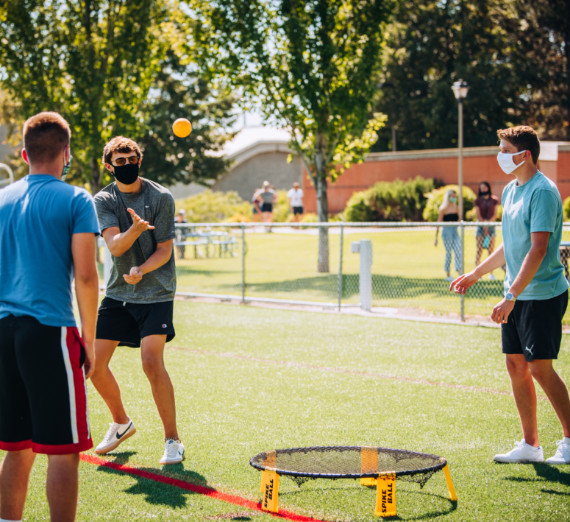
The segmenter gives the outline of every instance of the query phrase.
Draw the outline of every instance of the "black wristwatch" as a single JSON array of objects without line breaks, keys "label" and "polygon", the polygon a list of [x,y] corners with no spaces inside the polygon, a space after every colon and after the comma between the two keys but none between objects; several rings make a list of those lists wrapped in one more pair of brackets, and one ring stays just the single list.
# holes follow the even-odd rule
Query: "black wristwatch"
[{"label": "black wristwatch", "polygon": [[505,299],[508,301],[516,301],[517,298],[516,297],[510,290],[505,296]]}]

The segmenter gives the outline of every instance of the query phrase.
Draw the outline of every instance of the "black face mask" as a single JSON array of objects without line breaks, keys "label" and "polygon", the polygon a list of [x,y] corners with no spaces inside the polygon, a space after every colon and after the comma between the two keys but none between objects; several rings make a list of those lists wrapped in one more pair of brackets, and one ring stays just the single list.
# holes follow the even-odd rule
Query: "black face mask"
[{"label": "black face mask", "polygon": [[139,164],[134,164],[128,163],[122,166],[114,166],[114,176],[116,180],[123,184],[128,185],[133,184],[137,179],[139,175]]},{"label": "black face mask", "polygon": [[483,197],[490,195],[490,192],[488,191],[483,191],[485,192],[480,192],[480,196],[484,196]]}]

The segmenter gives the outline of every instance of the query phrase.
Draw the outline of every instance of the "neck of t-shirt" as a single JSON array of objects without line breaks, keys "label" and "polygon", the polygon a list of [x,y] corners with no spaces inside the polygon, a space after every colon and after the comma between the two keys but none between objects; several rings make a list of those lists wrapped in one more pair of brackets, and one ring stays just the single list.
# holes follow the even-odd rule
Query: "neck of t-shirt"
[{"label": "neck of t-shirt", "polygon": [[139,176],[134,183],[130,184],[123,184],[115,180],[118,189],[121,193],[133,195],[137,193],[141,192],[143,185],[143,179]]}]

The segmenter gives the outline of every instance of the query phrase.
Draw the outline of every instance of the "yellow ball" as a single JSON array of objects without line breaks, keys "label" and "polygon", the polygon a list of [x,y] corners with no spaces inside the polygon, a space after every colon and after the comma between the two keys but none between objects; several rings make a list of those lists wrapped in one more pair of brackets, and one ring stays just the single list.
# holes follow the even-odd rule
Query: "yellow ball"
[{"label": "yellow ball", "polygon": [[191,134],[192,126],[189,120],[185,118],[179,118],[173,123],[172,128],[174,135],[181,138],[184,138]]}]

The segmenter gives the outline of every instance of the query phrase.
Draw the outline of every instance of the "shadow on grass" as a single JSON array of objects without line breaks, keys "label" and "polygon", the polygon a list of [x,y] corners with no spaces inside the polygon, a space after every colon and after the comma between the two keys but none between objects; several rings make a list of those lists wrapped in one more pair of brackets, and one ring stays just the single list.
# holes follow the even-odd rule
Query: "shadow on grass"
[{"label": "shadow on grass", "polygon": [[[570,468],[567,466],[556,466],[543,463],[532,463],[538,477],[534,478],[517,477],[513,476],[509,477],[505,479],[514,482],[543,482],[545,481],[560,484],[564,486],[570,486]],[[559,491],[543,489],[543,493],[568,496],[570,494]]]},{"label": "shadow on grass", "polygon": [[[458,502],[451,500],[445,496],[429,492],[423,489],[417,490],[412,490],[408,488],[401,490],[401,481],[396,491],[398,499],[398,491],[401,491],[400,495],[404,493],[411,496],[419,495],[425,498],[431,498],[442,502],[442,508],[439,510],[433,510],[419,515],[383,517],[377,520],[423,520],[445,516],[457,510]],[[314,489],[329,491],[341,491],[349,494],[350,488],[339,486],[327,486],[332,482],[315,479],[309,479],[299,484],[295,479],[293,482],[297,483],[298,489],[293,491],[282,492],[278,493],[280,497],[290,497],[306,493],[311,488],[303,485],[306,484],[313,485]],[[361,488],[370,491],[371,496],[370,503],[370,509],[373,514],[376,500],[376,486],[362,486],[358,485],[356,490]],[[400,511],[401,504],[405,501],[398,501],[397,507],[397,511]],[[449,507],[445,508],[444,503]],[[404,507],[401,511],[406,511]],[[403,481],[408,483],[410,481]]]},{"label": "shadow on grass", "polygon": [[[449,282],[442,278],[424,278],[393,276],[378,274],[372,274],[372,296],[377,299],[398,297],[401,298],[420,298],[425,296],[434,297],[456,297],[449,290]],[[479,281],[477,285],[466,295],[466,299],[493,295],[502,296],[503,283],[499,281]],[[343,297],[349,297],[359,294],[359,274],[343,274]]]},{"label": "shadow on grass", "polygon": [[[192,276],[201,276],[214,277],[218,275],[227,275],[228,270],[199,269],[194,268],[190,266],[183,266],[177,265],[176,268],[177,278],[180,279],[181,277]],[[235,271],[236,274],[241,277],[241,268]]]},{"label": "shadow on grass", "polygon": [[[441,278],[418,278],[372,274],[372,299],[392,299],[396,298],[407,299],[427,297],[432,298],[436,297],[459,298],[449,291],[449,282]],[[246,283],[247,293],[296,293],[303,291],[317,292],[321,295],[336,299],[338,291],[338,274],[329,274],[321,276],[257,283]],[[480,281],[466,296],[466,300],[496,296],[500,298],[503,294],[503,284],[499,281]],[[342,279],[342,298],[346,299],[359,294],[359,274],[343,274]],[[236,285],[225,285],[230,289]]]},{"label": "shadow on grass", "polygon": [[[151,478],[141,477],[128,472],[114,469],[99,465],[98,471],[116,475],[127,475],[137,482],[123,491],[126,493],[136,495],[143,495],[148,504],[168,506],[172,508],[181,508],[187,506],[187,496],[200,494],[189,490],[182,489],[173,484],[172,485],[156,481]],[[198,486],[207,487],[207,480],[201,475],[190,470],[184,469],[183,463],[169,465],[167,468],[160,468],[136,467],[138,471],[146,472],[163,477],[177,479]],[[137,452],[119,452],[107,456],[114,457],[108,461],[120,465],[128,465],[129,459]]]},{"label": "shadow on grass", "polygon": [[538,476],[550,482],[556,482],[566,486],[570,486],[570,466],[556,466],[542,463],[538,463],[533,465]]}]

